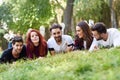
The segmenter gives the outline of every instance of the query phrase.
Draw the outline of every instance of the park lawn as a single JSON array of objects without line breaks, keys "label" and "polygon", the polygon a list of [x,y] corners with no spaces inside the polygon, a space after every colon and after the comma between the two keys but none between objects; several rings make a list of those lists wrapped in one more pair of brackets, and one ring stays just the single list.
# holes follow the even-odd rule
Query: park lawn
[{"label": "park lawn", "polygon": [[120,48],[112,48],[110,49],[103,49],[98,51],[92,52],[91,53],[86,51],[75,51],[70,53],[55,55],[57,56],[48,56],[47,58],[41,59],[32,60],[24,61],[17,61],[16,64],[0,64],[0,80],[120,80]]}]

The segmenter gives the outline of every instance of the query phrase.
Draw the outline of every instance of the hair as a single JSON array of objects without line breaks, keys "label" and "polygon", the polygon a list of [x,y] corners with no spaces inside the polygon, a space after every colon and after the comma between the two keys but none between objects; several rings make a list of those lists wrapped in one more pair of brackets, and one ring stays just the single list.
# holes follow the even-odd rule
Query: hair
[{"label": "hair", "polygon": [[101,34],[102,33],[106,33],[107,32],[106,27],[106,25],[105,24],[101,22],[97,22],[91,29],[92,31],[96,31]]},{"label": "hair", "polygon": [[16,42],[22,42],[23,44],[23,40],[21,36],[15,36],[12,38],[12,42],[13,46]]},{"label": "hair", "polygon": [[[33,29],[31,30],[27,33],[26,42],[27,52],[27,56],[30,58],[33,58],[34,56],[34,52],[35,48],[36,48],[31,40],[31,32],[36,32],[38,34],[39,38],[39,43],[38,48],[39,52],[38,50],[39,56],[35,56],[38,57],[45,57],[47,54],[47,44],[45,40],[38,30]],[[31,54],[31,57],[30,56]]]},{"label": "hair", "polygon": [[80,22],[79,22],[77,26],[78,26],[82,29],[84,36],[81,40],[83,41],[84,39],[86,41],[86,45],[87,49],[89,49],[92,43],[93,39],[92,33],[89,26],[86,22],[82,21]]},{"label": "hair", "polygon": [[50,31],[51,33],[52,29],[60,28],[58,29],[62,30],[62,26],[58,24],[55,23],[51,26]]}]

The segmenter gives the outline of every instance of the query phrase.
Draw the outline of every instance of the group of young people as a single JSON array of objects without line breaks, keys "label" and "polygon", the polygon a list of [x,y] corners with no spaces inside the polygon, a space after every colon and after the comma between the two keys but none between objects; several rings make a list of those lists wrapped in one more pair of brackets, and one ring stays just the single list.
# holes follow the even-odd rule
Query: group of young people
[{"label": "group of young people", "polygon": [[48,52],[49,51],[51,55],[59,54],[60,53],[64,53],[76,50],[85,50],[92,51],[100,49],[102,47],[106,48],[115,47],[119,47],[120,45],[120,33],[118,29],[112,28],[106,29],[107,27],[104,23],[100,22],[97,23],[90,28],[88,24],[86,22],[82,21],[81,22],[80,21],[76,27],[76,32],[74,40],[73,39],[71,36],[67,35],[63,35],[62,33],[62,29],[61,25],[57,24],[53,24],[50,28],[51,37],[46,41],[43,36],[42,36],[38,30],[32,29],[27,32],[26,39],[26,43],[24,46],[23,40],[21,36],[15,36],[12,40],[12,47],[3,51],[3,52],[0,59],[0,63],[4,63],[8,62],[10,63],[22,58],[25,59],[29,59],[42,58],[47,56]]}]

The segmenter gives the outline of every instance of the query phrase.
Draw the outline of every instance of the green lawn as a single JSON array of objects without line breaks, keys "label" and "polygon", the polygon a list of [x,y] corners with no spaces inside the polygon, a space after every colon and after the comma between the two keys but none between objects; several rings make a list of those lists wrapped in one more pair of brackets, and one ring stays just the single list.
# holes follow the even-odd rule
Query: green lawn
[{"label": "green lawn", "polygon": [[38,59],[29,61],[19,61],[15,63],[17,64],[0,64],[0,80],[120,80],[120,48],[115,48],[117,49],[112,48],[110,49],[105,49],[97,51],[90,53],[86,51],[77,51],[65,54],[55,55],[57,56],[50,56],[46,58],[42,59]]}]

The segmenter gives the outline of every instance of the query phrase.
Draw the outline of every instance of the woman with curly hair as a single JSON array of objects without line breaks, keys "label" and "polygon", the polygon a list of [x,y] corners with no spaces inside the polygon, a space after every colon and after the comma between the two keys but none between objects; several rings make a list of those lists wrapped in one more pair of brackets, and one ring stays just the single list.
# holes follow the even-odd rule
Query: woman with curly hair
[{"label": "woman with curly hair", "polygon": [[26,42],[27,56],[28,58],[32,59],[42,57],[46,57],[47,55],[48,50],[47,49],[47,45],[46,41],[43,36],[42,36],[38,30],[33,29],[31,30],[27,33]]}]

